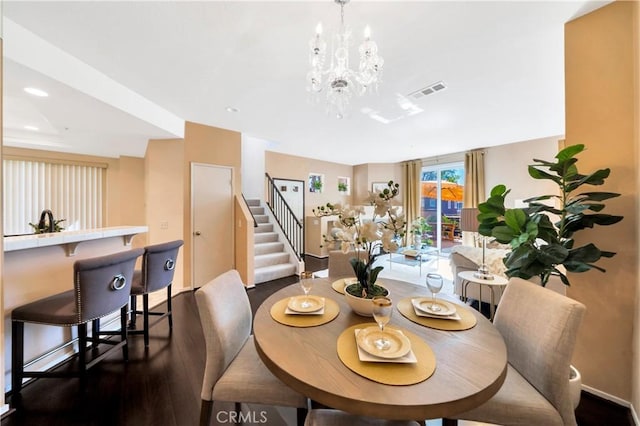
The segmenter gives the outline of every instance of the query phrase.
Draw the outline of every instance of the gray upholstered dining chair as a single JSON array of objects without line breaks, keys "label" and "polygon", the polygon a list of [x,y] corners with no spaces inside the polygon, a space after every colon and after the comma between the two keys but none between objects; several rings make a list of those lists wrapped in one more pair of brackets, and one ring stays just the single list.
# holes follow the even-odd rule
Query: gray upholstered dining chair
[{"label": "gray upholstered dining chair", "polygon": [[[528,281],[513,277],[506,288],[496,312],[494,324],[502,335],[507,346],[508,370],[504,384],[490,400],[476,408],[453,416],[453,418],[505,425],[576,425],[576,420],[569,385],[570,365],[578,330],[585,311],[585,305]],[[442,424],[449,425],[456,424],[455,420],[448,419]]]},{"label": "gray upholstered dining chair", "polygon": [[[11,312],[12,334],[12,391],[15,396],[21,392],[23,377],[79,377],[82,388],[86,382],[87,370],[112,352],[121,348],[125,361],[128,357],[127,344],[127,308],[132,279],[137,258],[144,252],[141,248],[89,259],[78,260],[74,263],[73,274],[73,289],[41,299],[16,308]],[[24,371],[24,323],[34,323],[62,327],[78,327],[78,369],[73,371]],[[105,344],[112,345],[109,349],[87,362],[87,324],[90,320],[93,324],[92,337],[93,345]],[[99,332],[99,319],[120,310],[120,331]],[[101,334],[118,334],[121,339],[100,339]]]},{"label": "gray upholstered dining chair", "polygon": [[352,251],[345,253],[341,250],[329,250],[328,267],[328,276],[332,278],[341,278],[354,277],[355,275],[349,259],[356,257],[356,253]]},{"label": "gray upholstered dining chair", "polygon": [[302,424],[307,413],[307,399],[287,386],[272,374],[262,362],[256,350],[251,332],[252,326],[252,313],[246,289],[237,270],[231,270],[226,272],[199,288],[195,295],[206,344],[206,361],[201,396],[201,426],[209,425],[214,401],[235,402],[236,411],[240,412],[240,402],[267,405],[293,407],[298,409],[298,423]]},{"label": "gray upholstered dining chair", "polygon": [[420,426],[420,423],[413,421],[405,421],[387,420],[350,414],[343,411],[323,408],[324,409],[314,409],[310,410],[306,418],[304,426]]},{"label": "gray upholstered dining chair", "polygon": [[[173,325],[172,308],[172,285],[177,259],[178,251],[183,244],[183,240],[176,240],[159,244],[145,246],[143,255],[141,269],[135,271],[130,293],[131,317],[129,325],[129,334],[143,334],[145,347],[149,347],[149,329],[167,317],[170,331]],[[167,288],[166,311],[149,310],[149,294]],[[136,330],[136,314],[143,314],[143,330]],[[143,311],[137,310],[137,296],[142,296],[143,302]],[[149,315],[158,317],[150,324]]]}]

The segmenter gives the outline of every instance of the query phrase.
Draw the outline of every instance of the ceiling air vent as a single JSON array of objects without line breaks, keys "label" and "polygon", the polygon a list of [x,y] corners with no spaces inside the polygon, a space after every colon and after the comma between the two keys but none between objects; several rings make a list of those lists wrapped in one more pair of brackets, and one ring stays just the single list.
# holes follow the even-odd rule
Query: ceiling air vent
[{"label": "ceiling air vent", "polygon": [[425,96],[445,89],[446,87],[445,82],[439,81],[409,94],[408,97],[414,99],[419,99]]}]

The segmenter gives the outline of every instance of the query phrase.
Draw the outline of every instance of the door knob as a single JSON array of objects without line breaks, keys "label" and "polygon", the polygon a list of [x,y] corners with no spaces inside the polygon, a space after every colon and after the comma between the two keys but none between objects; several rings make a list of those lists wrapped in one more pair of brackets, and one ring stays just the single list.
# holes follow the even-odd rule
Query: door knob
[{"label": "door knob", "polygon": [[196,236],[200,236],[201,234],[201,232],[199,231],[195,231],[194,234]]}]

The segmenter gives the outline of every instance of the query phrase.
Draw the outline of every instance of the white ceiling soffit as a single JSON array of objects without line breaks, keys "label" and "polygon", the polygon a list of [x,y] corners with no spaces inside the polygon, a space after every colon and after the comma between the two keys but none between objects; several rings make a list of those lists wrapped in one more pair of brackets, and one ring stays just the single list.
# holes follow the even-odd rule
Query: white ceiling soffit
[{"label": "white ceiling soffit", "polygon": [[[8,106],[3,117],[4,139],[6,145],[33,148],[53,149],[114,157],[121,155],[144,157],[147,139],[160,138],[182,138],[184,134],[184,120],[167,111],[55,46],[38,37],[5,17],[3,21],[3,38],[12,41],[4,44],[4,84],[3,91],[4,105]],[[37,99],[23,93],[23,88],[28,86],[46,87],[50,97]],[[39,132],[24,130],[25,122],[35,122]],[[73,114],[64,114],[70,110]]]}]

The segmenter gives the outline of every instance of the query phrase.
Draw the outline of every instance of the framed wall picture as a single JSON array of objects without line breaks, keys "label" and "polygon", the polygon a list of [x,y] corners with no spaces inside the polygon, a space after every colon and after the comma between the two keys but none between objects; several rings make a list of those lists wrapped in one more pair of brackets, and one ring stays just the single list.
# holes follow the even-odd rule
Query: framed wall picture
[{"label": "framed wall picture", "polygon": [[309,192],[313,192],[318,193],[322,192],[324,182],[324,176],[320,174],[312,173],[311,174],[310,172],[308,181],[309,185]]},{"label": "framed wall picture", "polygon": [[350,178],[348,177],[343,177],[339,176],[337,179],[337,188],[339,192],[340,193],[344,195],[350,195],[351,190],[350,186]]},{"label": "framed wall picture", "polygon": [[388,188],[387,182],[372,182],[372,192],[380,192],[387,188]]}]

